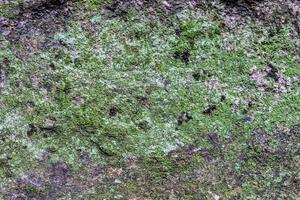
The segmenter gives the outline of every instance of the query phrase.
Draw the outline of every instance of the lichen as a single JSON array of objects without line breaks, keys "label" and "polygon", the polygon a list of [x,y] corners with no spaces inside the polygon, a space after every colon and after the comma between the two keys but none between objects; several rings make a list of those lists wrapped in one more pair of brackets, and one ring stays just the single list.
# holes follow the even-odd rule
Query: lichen
[{"label": "lichen", "polygon": [[[297,38],[291,37],[292,28],[289,24],[273,36],[266,35],[270,29],[249,23],[239,32],[225,30],[215,13],[186,9],[168,18],[174,23],[167,24],[157,16],[151,16],[141,11],[131,11],[122,17],[108,18],[97,13],[80,20],[76,19],[68,23],[65,30],[58,32],[50,38],[49,47],[42,49],[42,53],[20,59],[12,52],[18,47],[9,45],[0,51],[1,73],[5,73],[6,83],[6,93],[0,97],[0,138],[0,188],[0,195],[25,195],[38,198],[55,198],[110,199],[135,198],[166,199],[170,197],[186,199],[215,198],[221,196],[225,199],[239,198],[246,199],[257,199],[262,192],[265,199],[274,195],[279,198],[292,198],[296,196],[295,184],[291,180],[297,168],[297,145],[299,138],[294,128],[300,122],[299,67],[296,61]],[[19,184],[33,178],[46,184],[40,187]],[[98,1],[88,1],[95,11],[98,7]],[[278,89],[284,83],[278,79],[284,80],[285,91]],[[22,189],[15,191],[13,185]],[[286,165],[284,158],[291,160]],[[286,188],[285,184],[290,184],[290,188]]]}]

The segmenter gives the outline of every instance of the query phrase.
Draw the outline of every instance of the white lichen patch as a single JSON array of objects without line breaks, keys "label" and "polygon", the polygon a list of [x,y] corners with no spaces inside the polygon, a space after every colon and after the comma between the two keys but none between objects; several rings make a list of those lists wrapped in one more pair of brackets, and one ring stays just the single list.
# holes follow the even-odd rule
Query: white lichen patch
[{"label": "white lichen patch", "polygon": [[0,131],[5,130],[3,129],[14,131],[16,134],[21,131],[21,132],[27,129],[27,125],[24,123],[24,119],[20,111],[14,110],[5,115],[3,119],[1,120],[0,125]]}]

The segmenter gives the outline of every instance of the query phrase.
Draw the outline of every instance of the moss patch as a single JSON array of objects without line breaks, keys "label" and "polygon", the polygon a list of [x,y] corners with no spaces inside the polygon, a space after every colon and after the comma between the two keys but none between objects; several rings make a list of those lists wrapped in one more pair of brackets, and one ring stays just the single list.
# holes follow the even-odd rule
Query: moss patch
[{"label": "moss patch", "polygon": [[[300,136],[294,132],[300,119],[299,100],[299,65],[296,60],[297,39],[291,36],[292,26],[287,25],[270,36],[271,28],[262,28],[249,23],[240,33],[225,30],[219,18],[215,14],[186,9],[169,18],[173,25],[167,25],[155,16],[151,18],[142,12],[132,11],[122,17],[107,19],[99,15],[87,17],[84,22],[93,24],[90,30],[83,21],[73,21],[68,24],[65,31],[57,32],[51,40],[50,48],[30,57],[21,60],[14,55],[11,44],[0,50],[1,73],[0,84],[4,93],[0,98],[1,109],[0,114],[1,145],[0,170],[1,187],[6,185],[3,194],[32,195],[57,198],[69,195],[80,198],[100,198],[147,197],[152,199],[177,198],[189,199],[202,198],[258,198],[262,192],[264,197],[293,198],[297,195],[293,179],[296,172],[298,159],[297,142]],[[35,179],[42,179],[43,186],[29,185],[21,175],[29,176],[33,171],[37,173]],[[16,180],[24,180],[26,185],[17,191],[8,186]],[[100,172],[104,175],[95,180],[87,174]],[[67,183],[76,185],[74,190],[68,186],[59,188],[54,181],[61,185]],[[282,156],[290,159],[287,164]]]}]

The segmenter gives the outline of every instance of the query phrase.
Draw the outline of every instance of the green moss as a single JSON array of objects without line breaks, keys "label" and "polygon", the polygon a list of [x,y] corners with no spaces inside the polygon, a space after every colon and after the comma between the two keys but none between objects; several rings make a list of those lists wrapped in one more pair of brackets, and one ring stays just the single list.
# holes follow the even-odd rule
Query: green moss
[{"label": "green moss", "polygon": [[20,1],[18,0],[14,0],[12,1],[7,2],[9,1],[7,1],[1,2],[0,7],[0,16],[8,17],[9,18],[13,18],[17,16],[19,14],[20,10],[19,5],[20,5]]},{"label": "green moss", "polygon": [[[86,4],[87,2],[87,8],[92,11],[99,11],[99,9],[100,9],[102,5],[107,4],[112,2],[112,0],[89,0],[85,2]],[[83,4],[84,3],[83,1],[79,1],[80,4]]]},{"label": "green moss", "polygon": [[[92,35],[81,28],[80,23],[72,22],[68,25],[66,32],[56,33],[53,41],[64,45],[59,49],[50,49],[37,56],[22,61],[17,59],[8,48],[0,51],[0,62],[9,61],[9,65],[3,70],[10,75],[7,81],[9,85],[5,95],[1,96],[0,127],[2,133],[0,166],[8,166],[0,171],[0,181],[4,184],[35,166],[45,153],[52,151],[50,162],[63,161],[78,171],[82,166],[78,161],[79,157],[78,150],[85,152],[98,163],[111,165],[116,164],[125,165],[123,161],[134,156],[142,158],[138,165],[138,172],[141,176],[145,173],[155,189],[161,186],[165,177],[193,174],[202,166],[217,184],[215,188],[211,186],[206,190],[207,183],[203,180],[198,186],[195,180],[182,182],[183,189],[195,188],[209,197],[213,193],[228,194],[232,189],[226,183],[226,175],[231,174],[237,175],[266,170],[266,183],[280,182],[281,178],[273,179],[269,168],[258,168],[258,162],[251,158],[244,163],[238,158],[244,151],[249,158],[263,152],[262,147],[256,146],[253,150],[248,150],[252,132],[259,128],[263,130],[273,139],[269,148],[280,146],[274,134],[299,123],[299,85],[295,78],[299,75],[299,68],[295,59],[296,41],[289,36],[292,27],[287,27],[272,37],[261,34],[265,29],[249,25],[240,33],[221,30],[220,21],[209,14],[201,17],[192,11],[183,11],[177,15],[179,21],[168,27],[157,19],[151,19],[140,12],[132,12],[122,18],[95,20],[94,24],[100,31]],[[283,85],[288,88],[288,92],[276,94],[271,91],[262,91],[251,77],[251,71],[254,66],[262,70],[267,63],[273,63],[286,80],[291,79],[291,85]],[[259,188],[253,183],[259,183],[260,178],[247,176],[244,184],[240,186],[244,194],[255,195]],[[94,189],[102,198],[121,198],[120,188],[115,187]],[[169,153],[192,144],[193,149],[178,155],[188,159],[181,162],[167,157]],[[135,181],[125,180],[121,185],[128,189],[128,193],[133,193],[140,187]],[[90,9],[97,10],[102,2],[88,1]],[[224,163],[209,164],[211,157],[221,159]],[[275,89],[276,83],[267,76],[270,90]],[[153,198],[165,198],[162,194],[153,193],[148,195]],[[210,113],[204,111],[213,105],[217,107]],[[186,194],[185,199],[194,199],[194,194]],[[191,119],[184,119],[183,113],[188,113]],[[218,138],[210,138],[210,133],[216,133]],[[201,150],[205,150],[211,155],[200,154]],[[12,117],[17,123],[7,123]],[[271,167],[275,163],[271,160],[267,160]],[[253,121],[247,120],[249,116],[254,117]],[[175,29],[180,29],[180,34],[176,34]],[[253,101],[253,105],[249,106],[249,100]],[[226,98],[220,99],[223,94]]]}]

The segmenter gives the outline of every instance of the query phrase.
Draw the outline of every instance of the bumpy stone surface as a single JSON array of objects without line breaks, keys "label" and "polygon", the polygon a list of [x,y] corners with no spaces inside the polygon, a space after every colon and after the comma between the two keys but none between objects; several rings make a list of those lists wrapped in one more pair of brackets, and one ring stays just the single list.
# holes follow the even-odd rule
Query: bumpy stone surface
[{"label": "bumpy stone surface", "polygon": [[121,1],[88,0],[84,1],[43,1],[1,1],[0,35],[0,199],[231,199],[296,199],[299,195],[299,154],[300,88],[298,20],[297,10],[289,8],[298,2],[268,1],[145,1],[141,0]]}]

